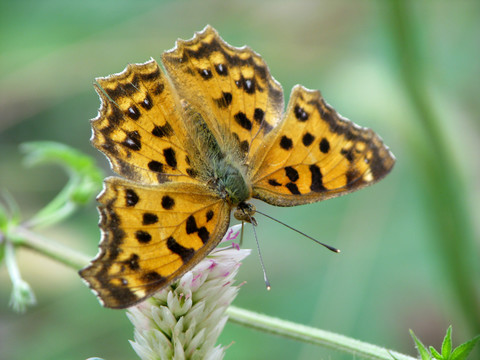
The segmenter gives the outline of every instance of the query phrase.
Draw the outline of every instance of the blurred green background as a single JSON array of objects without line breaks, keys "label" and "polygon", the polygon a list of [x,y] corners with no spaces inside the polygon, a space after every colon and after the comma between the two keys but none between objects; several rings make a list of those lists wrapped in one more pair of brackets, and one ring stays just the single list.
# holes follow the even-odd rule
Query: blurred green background
[{"label": "blurred green background", "polygon": [[[91,118],[95,117],[100,102],[92,87],[93,78],[121,71],[127,63],[143,62],[174,46],[176,38],[188,39],[207,24],[214,26],[225,40],[234,46],[248,45],[264,57],[274,77],[282,84],[287,98],[294,84],[321,90],[327,101],[346,117],[379,133],[398,159],[393,172],[379,184],[348,196],[297,208],[275,208],[259,203],[259,209],[343,251],[337,256],[260,215],[257,231],[273,290],[266,292],[256,252],[245,261],[237,280],[246,282],[234,304],[238,306],[353,337],[412,355],[416,353],[407,329],[413,329],[423,342],[438,347],[449,324],[453,325],[455,345],[480,332],[479,276],[480,152],[480,61],[480,1],[262,1],[128,1],[0,0],[0,188],[9,190],[18,202],[26,219],[60,191],[67,178],[57,167],[24,168],[19,143],[35,140],[54,140],[73,146],[98,159],[98,164],[110,173],[106,159],[89,144]],[[23,315],[15,314],[8,306],[10,283],[5,267],[0,268],[0,359],[81,359],[96,355],[108,359],[132,359],[136,357],[127,340],[133,338],[133,330],[123,311],[103,309],[74,271],[27,250],[19,251],[20,270],[37,295],[38,304]],[[271,336],[228,323],[219,341],[230,346],[225,359],[352,359],[350,355]],[[68,221],[41,232],[54,240],[94,256],[100,238],[94,201]],[[248,227],[244,247],[256,247]]]}]

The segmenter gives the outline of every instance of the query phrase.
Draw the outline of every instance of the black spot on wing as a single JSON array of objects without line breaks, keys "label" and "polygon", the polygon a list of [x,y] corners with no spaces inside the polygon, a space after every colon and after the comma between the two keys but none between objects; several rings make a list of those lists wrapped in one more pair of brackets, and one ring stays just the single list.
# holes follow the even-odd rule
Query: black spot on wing
[{"label": "black spot on wing", "polygon": [[218,99],[214,99],[214,100],[216,104],[219,108],[224,108],[228,107],[231,103],[233,99],[233,97],[231,93],[229,92],[222,92],[222,97],[221,97]]},{"label": "black spot on wing", "polygon": [[138,242],[143,244],[148,243],[150,242],[152,238],[150,234],[147,232],[142,230],[138,230],[137,232],[136,230],[135,236]]},{"label": "black spot on wing", "polygon": [[188,168],[187,167],[186,172],[190,177],[194,178],[198,176],[198,172],[195,170],[191,168]]},{"label": "black spot on wing", "polygon": [[292,182],[290,182],[285,185],[290,192],[295,195],[299,195],[301,194],[296,184]]},{"label": "black spot on wing", "polygon": [[151,225],[157,223],[159,219],[158,220],[158,216],[152,213],[148,213],[148,212],[143,214],[142,224],[145,225]]},{"label": "black spot on wing", "polygon": [[242,89],[248,94],[254,94],[257,88],[259,91],[260,89],[258,86],[254,77],[250,79],[245,79],[242,75],[239,79],[235,81],[237,88]]},{"label": "black spot on wing", "polygon": [[155,271],[150,271],[142,276],[142,280],[147,284],[144,285],[150,285],[151,288],[156,288],[158,283],[164,282],[165,280],[165,278]]},{"label": "black spot on wing", "polygon": [[296,171],[293,167],[287,166],[289,167],[285,167],[285,171],[286,175],[289,179],[291,182],[295,182],[299,179],[299,175],[297,169]]},{"label": "black spot on wing", "polygon": [[177,166],[176,154],[174,149],[170,147],[163,150],[163,153],[165,157],[166,163],[171,167],[175,169]]},{"label": "black spot on wing", "polygon": [[311,133],[307,132],[306,132],[302,138],[302,141],[303,145],[307,147],[311,145],[315,139],[315,138]]},{"label": "black spot on wing", "polygon": [[133,105],[128,108],[126,113],[130,118],[134,120],[138,120],[141,115],[140,111],[138,109],[135,105]]},{"label": "black spot on wing", "polygon": [[355,159],[353,152],[353,149],[343,149],[342,148],[341,153],[350,163],[354,161]]},{"label": "black spot on wing", "polygon": [[157,161],[153,160],[148,163],[148,165],[149,169],[156,172],[161,173],[163,172],[163,164]]},{"label": "black spot on wing", "polygon": [[210,236],[210,234],[206,228],[204,227],[200,227],[202,228],[199,228],[197,233],[203,243],[205,244],[208,240]]},{"label": "black spot on wing", "polygon": [[141,80],[148,82],[155,80],[159,81],[161,77],[160,70],[158,66],[150,73],[145,73],[139,74]]},{"label": "black spot on wing", "polygon": [[273,179],[269,179],[268,182],[271,186],[278,187],[276,186],[281,186],[281,184],[275,180]]},{"label": "black spot on wing", "polygon": [[329,149],[330,149],[330,145],[329,141],[325,138],[322,138],[321,142],[320,140],[319,148],[321,152],[325,154],[328,153]]},{"label": "black spot on wing", "polygon": [[178,255],[179,255],[184,263],[188,262],[193,256],[195,252],[194,249],[190,248],[186,248],[181,245],[171,236],[167,239],[167,246],[169,250]]},{"label": "black spot on wing", "polygon": [[161,94],[164,90],[164,84],[162,83],[160,83],[156,85],[153,91],[153,94],[157,96]]},{"label": "black spot on wing", "polygon": [[130,207],[134,206],[138,203],[139,199],[139,198],[135,191],[131,189],[126,189],[125,194],[126,207]]},{"label": "black spot on wing", "polygon": [[254,120],[259,124],[261,124],[264,120],[264,115],[265,115],[263,110],[259,108],[255,108],[254,113]]},{"label": "black spot on wing", "polygon": [[238,113],[234,115],[234,118],[237,123],[243,128],[249,131],[252,129],[252,122],[246,117],[245,113],[241,112],[238,112]]},{"label": "black spot on wing", "polygon": [[136,254],[132,253],[130,257],[126,260],[123,263],[128,266],[131,270],[135,271],[140,269],[139,262],[139,256]]},{"label": "black spot on wing", "polygon": [[326,190],[324,186],[323,185],[322,175],[320,169],[317,165],[310,165],[309,169],[311,173],[311,180],[312,180],[311,184],[310,189],[315,192],[321,192]]},{"label": "black spot on wing", "polygon": [[173,198],[167,195],[166,195],[162,197],[162,207],[167,210],[168,210],[172,209],[175,204],[175,202]]},{"label": "black spot on wing", "polygon": [[294,109],[294,113],[297,119],[298,120],[303,122],[309,119],[309,115],[303,108],[298,105],[295,105]]},{"label": "black spot on wing", "polygon": [[293,144],[292,140],[288,137],[284,135],[281,139],[280,142],[280,147],[286,150],[290,150],[292,148]]},{"label": "black spot on wing", "polygon": [[155,126],[152,131],[152,134],[157,137],[161,138],[164,137],[168,137],[173,134],[173,130],[171,126],[167,121],[164,125],[160,126]]},{"label": "black spot on wing", "polygon": [[204,80],[208,80],[212,78],[212,74],[210,70],[208,69],[199,69],[198,71],[200,75],[201,75]]},{"label": "black spot on wing", "polygon": [[103,88],[103,89],[112,100],[115,101],[119,98],[125,96],[124,94],[125,94],[123,87],[120,83],[117,87],[113,88]]},{"label": "black spot on wing", "polygon": [[218,74],[222,76],[227,76],[228,74],[228,68],[223,64],[218,64],[214,66]]},{"label": "black spot on wing", "polygon": [[193,215],[191,215],[187,218],[186,225],[186,230],[187,234],[191,234],[197,231],[198,229],[196,222],[196,221]]},{"label": "black spot on wing", "polygon": [[[186,225],[186,230],[187,234],[190,234],[197,233],[203,243],[205,243],[208,241],[210,234],[206,228],[202,227],[198,228],[196,222],[196,221],[193,215],[191,215],[187,218]],[[208,218],[208,213],[207,216]]]},{"label": "black spot on wing", "polygon": [[206,215],[206,221],[208,222],[213,218],[214,214],[215,213],[211,210],[209,210]]},{"label": "black spot on wing", "polygon": [[129,132],[128,133],[127,131],[125,140],[121,143],[125,146],[133,150],[137,151],[141,149],[141,137],[137,130]]},{"label": "black spot on wing", "polygon": [[245,141],[240,142],[240,148],[243,153],[247,153],[249,150],[249,142],[247,140],[243,140]]},{"label": "black spot on wing", "polygon": [[147,95],[143,101],[142,100],[141,105],[144,109],[149,110],[153,107],[153,103],[151,98],[147,93]]}]

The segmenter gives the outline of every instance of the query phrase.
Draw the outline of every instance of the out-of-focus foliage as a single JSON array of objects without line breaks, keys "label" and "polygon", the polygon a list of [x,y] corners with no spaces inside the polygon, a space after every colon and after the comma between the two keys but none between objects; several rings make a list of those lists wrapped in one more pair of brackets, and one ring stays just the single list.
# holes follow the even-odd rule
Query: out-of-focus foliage
[{"label": "out-of-focus foliage", "polygon": [[452,348],[452,329],[453,328],[449,327],[442,343],[440,352],[431,346],[427,349],[425,345],[415,336],[414,332],[410,330],[411,335],[414,340],[421,359],[424,360],[429,360],[433,359],[442,360],[462,360],[466,359],[474,348],[476,344],[480,341],[480,335],[478,335],[474,338],[470,340],[463,343],[456,348]]},{"label": "out-of-focus foliage", "polygon": [[[464,315],[467,311],[452,283],[456,269],[449,266],[439,232],[453,208],[439,206],[446,193],[430,194],[429,164],[443,164],[443,157],[425,156],[428,134],[403,83],[402,59],[393,42],[391,9],[386,1],[323,1],[307,0],[261,1],[126,1],[2,0],[0,8],[0,188],[7,188],[24,212],[33,214],[61,190],[68,178],[56,167],[25,168],[21,164],[20,142],[44,140],[62,142],[94,156],[108,173],[108,161],[89,144],[90,130],[89,119],[94,118],[100,103],[92,87],[93,78],[121,71],[126,64],[160,58],[161,52],[174,46],[175,38],[187,39],[207,24],[214,26],[225,40],[236,46],[247,44],[264,57],[273,75],[283,86],[287,100],[292,85],[299,83],[322,92],[327,101],[343,115],[378,132],[399,160],[391,175],[377,185],[345,197],[296,208],[275,208],[257,203],[259,209],[343,251],[337,256],[259,215],[257,230],[273,291],[265,291],[259,262],[254,255],[246,259],[237,279],[246,281],[234,305],[304,324],[322,328],[414,355],[409,328],[424,342],[439,348],[446,328],[452,323],[459,344],[477,333]],[[419,50],[423,90],[435,111],[435,120],[445,139],[445,149],[456,165],[443,168],[444,173],[453,174],[464,206],[467,225],[479,218],[480,190],[480,164],[476,156],[480,149],[479,113],[480,2],[476,1],[407,2],[410,27]],[[136,357],[128,342],[134,332],[123,311],[103,309],[73,270],[25,250],[19,250],[21,273],[35,291],[38,305],[23,315],[14,314],[8,306],[9,282],[5,269],[0,269],[0,358],[8,359],[76,359],[97,356],[107,359],[131,359]],[[322,358],[349,359],[331,351],[262,334],[228,323],[219,341],[224,345],[234,342],[227,352],[226,359],[303,359]],[[46,236],[94,256],[99,238],[97,211],[92,204],[67,221],[45,232]],[[478,280],[479,228],[464,229],[474,234],[461,259],[470,271],[466,283]],[[255,247],[251,229],[247,229],[244,247]],[[450,242],[461,243],[453,235]],[[443,211],[442,224],[437,221]]]}]

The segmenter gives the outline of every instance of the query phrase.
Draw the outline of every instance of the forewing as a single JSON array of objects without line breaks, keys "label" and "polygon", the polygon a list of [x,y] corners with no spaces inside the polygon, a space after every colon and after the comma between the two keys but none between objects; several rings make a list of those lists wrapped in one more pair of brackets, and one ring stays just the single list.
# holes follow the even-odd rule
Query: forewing
[{"label": "forewing", "polygon": [[203,185],[171,182],[153,186],[142,185],[118,178],[106,178],[104,190],[99,196],[101,220],[102,239],[99,253],[92,263],[79,273],[86,280],[105,306],[112,308],[124,308],[134,305],[166,286],[189,270],[203,258],[220,242],[228,227],[230,210],[225,202],[213,192]]},{"label": "forewing", "polygon": [[192,183],[194,172],[190,167],[185,145],[188,143],[184,126],[181,107],[168,79],[163,73],[155,61],[151,60],[143,64],[131,64],[121,73],[102,78],[97,78],[95,88],[101,99],[101,106],[97,118],[92,120],[93,137],[92,143],[108,157],[112,165],[113,170],[126,178],[148,184],[156,184],[167,181],[175,180]]},{"label": "forewing", "polygon": [[195,34],[194,38],[188,41],[178,40],[175,48],[163,54],[163,62],[167,71],[180,95],[201,114],[210,129],[214,134],[223,150],[234,152],[237,150],[243,157],[255,153],[263,141],[264,136],[269,133],[280,119],[283,108],[283,92],[279,83],[271,76],[267,66],[261,57],[248,47],[236,48],[224,42],[212,27],[208,26],[201,32]]},{"label": "forewing", "polygon": [[378,135],[369,129],[362,128],[342,117],[322,99],[319,91],[311,91],[297,85],[293,90],[284,120],[266,140],[268,147],[265,151],[260,151],[255,155],[250,173],[253,184],[253,196],[276,206],[290,206],[314,202],[345,194],[374,183],[384,177],[393,167],[395,158]]}]

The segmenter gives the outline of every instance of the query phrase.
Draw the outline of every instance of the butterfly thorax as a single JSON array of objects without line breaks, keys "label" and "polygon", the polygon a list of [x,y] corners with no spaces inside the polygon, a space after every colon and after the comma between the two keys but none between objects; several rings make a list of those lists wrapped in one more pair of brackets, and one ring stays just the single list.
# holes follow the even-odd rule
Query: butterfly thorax
[{"label": "butterfly thorax", "polygon": [[231,144],[228,149],[223,149],[206,123],[201,114],[184,101],[183,106],[186,112],[186,122],[189,129],[194,152],[199,155],[194,158],[195,165],[198,169],[197,173],[206,178],[202,179],[213,188],[223,198],[229,203],[231,207],[234,207],[250,198],[252,191],[246,179],[242,156],[241,154],[235,151],[235,144]]},{"label": "butterfly thorax", "polygon": [[214,161],[213,166],[213,178],[211,182],[217,191],[224,196],[226,200],[232,207],[235,206],[251,197],[251,190],[246,181],[242,170],[232,161],[227,158],[223,158],[218,161]]}]

